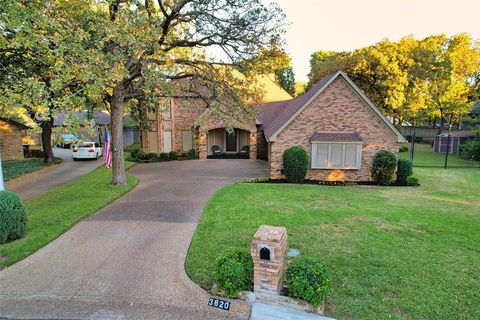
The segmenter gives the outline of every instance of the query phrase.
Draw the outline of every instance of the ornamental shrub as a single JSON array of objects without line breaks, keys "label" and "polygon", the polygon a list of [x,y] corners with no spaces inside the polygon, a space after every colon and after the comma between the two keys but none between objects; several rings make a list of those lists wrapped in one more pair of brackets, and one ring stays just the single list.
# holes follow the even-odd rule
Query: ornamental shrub
[{"label": "ornamental shrub", "polygon": [[399,158],[397,164],[397,183],[401,185],[407,185],[407,177],[411,176],[413,173],[413,166],[412,161],[408,160],[410,159]]},{"label": "ornamental shrub", "polygon": [[459,150],[459,154],[460,158],[468,160],[480,161],[480,140],[470,140],[460,145]]},{"label": "ornamental shrub", "polygon": [[3,243],[23,237],[26,231],[26,223],[27,219],[26,214],[26,210],[17,194],[9,191],[0,191],[0,243]]},{"label": "ornamental shrub", "polygon": [[397,163],[397,158],[392,152],[385,150],[380,150],[374,155],[373,160],[371,171],[371,175],[373,179],[377,184],[386,186],[391,184],[393,176],[394,175]]},{"label": "ornamental shrub", "polygon": [[213,274],[213,278],[219,289],[223,290],[227,297],[231,298],[235,298],[240,290],[249,290],[252,288],[253,278],[253,261],[249,251],[241,248],[229,248],[216,257],[216,268]]},{"label": "ornamental shrub", "polygon": [[195,159],[197,158],[196,151],[195,149],[190,149],[187,154],[187,158],[190,159]]},{"label": "ornamental shrub", "polygon": [[417,177],[413,176],[410,176],[406,178],[406,185],[409,186],[419,186],[419,182]]},{"label": "ornamental shrub", "polygon": [[167,154],[169,155],[169,159],[172,160],[177,160],[177,153],[175,151],[171,151]]},{"label": "ornamental shrub", "polygon": [[295,183],[300,183],[304,180],[308,170],[309,164],[309,157],[306,151],[300,146],[293,146],[284,151],[283,163],[284,173],[288,181]]},{"label": "ornamental shrub", "polygon": [[168,161],[170,160],[169,155],[169,153],[165,152],[161,152],[163,153],[160,153],[159,157],[160,161]]},{"label": "ornamental shrub", "polygon": [[330,281],[326,267],[317,259],[305,256],[302,256],[295,259],[288,267],[286,273],[286,279],[288,286],[288,292],[289,296],[302,299],[312,304],[313,306],[318,307],[322,304],[329,291],[329,285]]}]

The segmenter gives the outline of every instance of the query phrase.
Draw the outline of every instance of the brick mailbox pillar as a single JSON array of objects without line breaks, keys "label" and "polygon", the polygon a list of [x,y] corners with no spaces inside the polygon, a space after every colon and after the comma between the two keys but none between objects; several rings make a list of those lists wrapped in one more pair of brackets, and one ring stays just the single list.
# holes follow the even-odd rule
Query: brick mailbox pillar
[{"label": "brick mailbox pillar", "polygon": [[251,248],[251,253],[254,265],[254,291],[269,291],[278,292],[281,288],[281,282],[284,266],[284,257],[287,246],[287,231],[285,227],[278,227],[261,225],[254,236]]}]

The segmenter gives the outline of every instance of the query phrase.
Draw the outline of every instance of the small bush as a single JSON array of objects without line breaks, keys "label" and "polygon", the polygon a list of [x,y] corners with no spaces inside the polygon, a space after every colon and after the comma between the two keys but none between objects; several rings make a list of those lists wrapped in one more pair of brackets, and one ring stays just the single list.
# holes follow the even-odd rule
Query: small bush
[{"label": "small bush", "polygon": [[371,175],[373,179],[377,184],[386,186],[391,184],[393,176],[394,175],[397,163],[397,158],[392,152],[385,150],[380,150],[374,155],[373,160],[371,171]]},{"label": "small bush", "polygon": [[419,184],[418,178],[414,176],[408,176],[406,179],[406,185],[409,186],[418,186]]},{"label": "small bush", "polygon": [[196,150],[194,149],[190,149],[187,153],[187,158],[190,159],[196,159],[197,157]]},{"label": "small bush", "polygon": [[397,183],[401,185],[407,185],[407,177],[411,176],[413,173],[413,162],[408,159],[399,158],[397,164]]},{"label": "small bush", "polygon": [[0,191],[0,243],[5,243],[5,242],[21,238],[25,234],[26,230],[26,222],[27,220],[25,207],[23,205],[18,195],[12,192],[8,191]]},{"label": "small bush", "polygon": [[30,149],[25,153],[25,157],[28,158],[44,158],[45,154],[43,151],[44,150],[36,149]]},{"label": "small bush", "polygon": [[168,161],[170,160],[169,155],[169,153],[163,152],[161,153],[160,153],[159,157],[160,161]]},{"label": "small bush", "polygon": [[459,154],[460,158],[468,160],[480,161],[480,141],[472,140],[470,140],[460,145],[459,150]]},{"label": "small bush", "polygon": [[328,273],[324,265],[319,260],[306,256],[295,258],[286,271],[286,280],[289,286],[288,291],[289,296],[302,299],[312,304],[313,306],[318,307],[322,304],[325,298],[328,293],[330,280],[329,279]]},{"label": "small bush", "polygon": [[287,178],[288,182],[300,183],[304,180],[308,170],[309,164],[309,157],[306,151],[300,146],[294,146],[285,150],[283,160],[284,173]]},{"label": "small bush", "polygon": [[407,152],[409,150],[408,146],[403,145],[399,147],[399,152]]},{"label": "small bush", "polygon": [[177,153],[175,151],[171,151],[167,154],[169,155],[169,159],[172,160],[177,160]]},{"label": "small bush", "polygon": [[139,149],[135,149],[133,150],[132,150],[130,155],[133,159],[137,159],[142,151]]},{"label": "small bush", "polygon": [[253,282],[253,263],[249,250],[238,248],[230,248],[223,252],[223,253],[216,257],[216,269],[213,274],[213,278],[219,289],[223,290],[227,297],[231,298],[235,298],[240,290],[250,290]]},{"label": "small bush", "polygon": [[146,156],[147,160],[152,161],[150,162],[154,162],[156,161],[158,157],[157,153],[150,152],[152,153],[148,153]]}]

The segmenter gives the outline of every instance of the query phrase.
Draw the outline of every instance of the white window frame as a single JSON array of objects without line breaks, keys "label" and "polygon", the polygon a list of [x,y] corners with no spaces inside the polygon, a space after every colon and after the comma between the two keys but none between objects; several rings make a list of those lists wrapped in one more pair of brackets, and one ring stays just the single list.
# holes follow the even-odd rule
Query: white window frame
[{"label": "white window frame", "polygon": [[[362,149],[363,143],[358,141],[349,142],[319,141],[311,141],[311,169],[339,169],[356,170],[361,169]],[[331,146],[334,144],[338,144],[342,145],[342,166],[332,166],[331,161]],[[345,166],[345,145],[356,145],[356,166]],[[328,162],[327,166],[321,165],[317,163],[317,153],[319,144],[328,144],[328,151],[327,156]]]}]

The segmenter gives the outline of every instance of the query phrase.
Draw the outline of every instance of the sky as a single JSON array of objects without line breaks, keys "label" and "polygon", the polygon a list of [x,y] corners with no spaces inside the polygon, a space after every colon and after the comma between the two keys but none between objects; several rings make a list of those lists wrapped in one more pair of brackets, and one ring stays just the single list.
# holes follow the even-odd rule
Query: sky
[{"label": "sky", "polygon": [[267,2],[276,2],[285,12],[290,23],[287,27],[286,40],[286,49],[292,58],[292,63],[297,81],[308,81],[307,75],[309,71],[309,60],[312,53],[319,50],[339,51],[352,50],[374,44],[386,38],[396,41],[405,36],[412,35],[419,39],[432,34],[446,33],[448,35],[465,32],[480,40],[480,0],[329,0],[271,0]]}]

